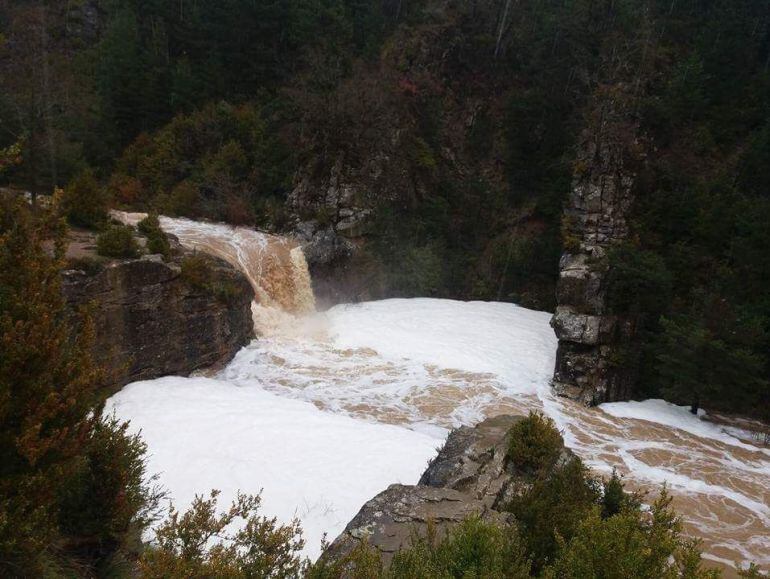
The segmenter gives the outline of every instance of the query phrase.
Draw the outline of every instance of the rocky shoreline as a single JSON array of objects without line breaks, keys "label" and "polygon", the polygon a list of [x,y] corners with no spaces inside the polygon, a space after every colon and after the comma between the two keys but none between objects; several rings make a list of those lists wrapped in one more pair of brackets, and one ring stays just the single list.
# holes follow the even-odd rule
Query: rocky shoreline
[{"label": "rocky shoreline", "polygon": [[[445,444],[423,474],[416,485],[393,484],[365,504],[337,538],[324,551],[322,558],[332,561],[339,560],[350,554],[363,540],[380,552],[383,563],[387,566],[398,550],[409,546],[414,533],[425,535],[430,524],[439,538],[471,516],[479,516],[483,521],[509,525],[512,521],[513,515],[505,510],[506,504],[529,489],[534,481],[533,473],[518,468],[505,458],[509,431],[523,416],[499,415],[485,420],[472,427],[463,426],[450,432]],[[574,453],[562,446],[558,462],[564,463],[574,458]]]}]

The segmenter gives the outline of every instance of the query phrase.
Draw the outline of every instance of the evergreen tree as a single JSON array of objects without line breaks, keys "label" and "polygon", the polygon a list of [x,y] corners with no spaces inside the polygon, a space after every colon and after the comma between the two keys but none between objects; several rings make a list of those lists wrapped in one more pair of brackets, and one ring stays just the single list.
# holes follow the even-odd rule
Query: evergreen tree
[{"label": "evergreen tree", "polygon": [[[144,484],[144,448],[138,440],[127,435],[124,425],[102,420],[95,387],[104,381],[104,375],[91,361],[90,350],[93,334],[88,315],[74,321],[65,308],[61,288],[65,232],[63,224],[47,215],[38,218],[22,201],[0,200],[0,425],[0,574],[7,576],[43,576],[77,565],[95,565],[125,543],[132,524],[141,530],[149,521],[146,515],[158,499]],[[99,515],[82,524],[77,521],[97,507]]]}]

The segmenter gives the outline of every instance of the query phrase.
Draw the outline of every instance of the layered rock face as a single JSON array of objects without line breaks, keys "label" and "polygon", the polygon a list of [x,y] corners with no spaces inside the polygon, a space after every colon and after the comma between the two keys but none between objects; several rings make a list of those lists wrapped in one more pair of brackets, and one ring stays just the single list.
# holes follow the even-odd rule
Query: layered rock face
[{"label": "layered rock face", "polygon": [[560,274],[557,286],[557,307],[551,323],[559,340],[553,386],[558,394],[589,404],[629,398],[633,378],[628,370],[612,363],[618,345],[633,336],[633,321],[612,314],[607,305],[608,251],[628,238],[627,218],[633,199],[632,188],[634,177],[633,165],[639,158],[636,127],[632,121],[623,85],[605,88],[582,136],[576,162],[572,189],[564,212],[564,239],[566,251],[560,261]]},{"label": "layered rock face", "polygon": [[63,289],[68,305],[73,310],[88,304],[95,327],[94,356],[96,363],[108,370],[108,386],[121,386],[134,381],[156,378],[165,375],[186,375],[198,369],[220,365],[228,360],[254,336],[250,305],[254,295],[250,285],[243,275],[223,261],[204,256],[209,263],[215,278],[237,290],[229,292],[226,302],[208,289],[191,285],[181,274],[181,255],[167,263],[157,255],[146,255],[137,259],[111,260],[94,272],[79,268],[64,271]]},{"label": "layered rock face", "polygon": [[[532,480],[528,473],[518,471],[506,461],[507,435],[510,428],[524,417],[502,415],[485,420],[474,427],[462,427],[451,432],[445,445],[423,474],[417,485],[394,484],[366,503],[322,556],[331,560],[342,558],[349,553],[363,540],[380,551],[384,565],[389,564],[395,552],[409,545],[414,532],[425,534],[430,520],[439,538],[471,515],[480,516],[483,520],[500,524],[512,523],[512,515],[504,511],[504,505],[514,497],[528,490]],[[567,461],[574,455],[564,448],[560,461]]]}]

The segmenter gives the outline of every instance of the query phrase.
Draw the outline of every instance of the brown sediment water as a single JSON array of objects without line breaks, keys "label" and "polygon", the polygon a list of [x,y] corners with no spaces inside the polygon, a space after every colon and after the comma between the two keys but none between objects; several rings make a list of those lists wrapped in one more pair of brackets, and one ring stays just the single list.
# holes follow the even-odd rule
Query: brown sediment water
[{"label": "brown sediment water", "polygon": [[[181,218],[160,217],[161,228],[167,233],[174,235],[185,248],[202,252],[223,259],[244,273],[254,289],[255,297],[253,309],[255,328],[258,334],[268,333],[284,325],[290,317],[310,313],[316,309],[308,268],[301,247],[293,240],[243,227],[235,227],[219,223],[200,222]],[[112,217],[128,225],[137,225],[148,214],[111,211]]]},{"label": "brown sediment water", "polygon": [[[551,395],[545,377],[539,387],[525,391],[511,386],[509,377],[492,372],[476,372],[381,356],[375,348],[339,348],[325,330],[323,319],[313,315],[314,303],[310,277],[301,248],[295,241],[243,228],[162,217],[161,227],[178,238],[183,246],[220,257],[243,271],[255,289],[255,326],[261,338],[240,353],[218,377],[239,385],[259,387],[282,396],[304,399],[329,412],[344,413],[360,419],[402,425],[445,434],[450,427],[472,423],[486,416],[542,411],[553,417],[563,432],[566,442],[595,472],[606,476],[616,468],[633,490],[656,490],[666,481],[688,534],[702,538],[705,556],[726,569],[727,576],[735,575],[732,563],[754,561],[766,570],[770,569],[770,450],[751,438],[713,424],[705,424],[670,405],[647,406],[646,414],[622,416],[627,407],[587,408]],[[145,215],[114,212],[114,216],[127,223],[136,223]],[[551,372],[553,365],[544,369],[543,376]]]}]

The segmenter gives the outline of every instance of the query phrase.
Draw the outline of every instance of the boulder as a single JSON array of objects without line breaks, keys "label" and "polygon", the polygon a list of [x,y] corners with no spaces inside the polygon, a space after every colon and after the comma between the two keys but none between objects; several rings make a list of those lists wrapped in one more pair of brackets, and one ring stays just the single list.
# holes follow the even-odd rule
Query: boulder
[{"label": "boulder", "polygon": [[[461,427],[450,433],[445,444],[423,474],[417,485],[392,485],[365,504],[344,530],[325,551],[322,557],[331,560],[337,560],[349,554],[363,539],[381,552],[384,565],[388,565],[397,549],[409,546],[411,537],[416,533],[424,535],[430,521],[439,537],[470,516],[479,516],[485,521],[509,525],[514,519],[504,508],[511,499],[529,489],[534,479],[532,473],[518,470],[506,460],[508,433],[511,427],[524,418],[520,416],[499,415],[485,420],[473,427]],[[564,463],[575,456],[564,447],[559,461]]]},{"label": "boulder", "polygon": [[363,540],[380,551],[384,564],[389,564],[395,552],[404,547],[408,547],[414,533],[425,535],[430,521],[439,537],[470,516],[477,515],[486,520],[503,524],[507,522],[509,515],[488,509],[482,501],[470,498],[467,494],[447,488],[394,484],[366,503],[346,527],[342,534],[328,547],[323,556],[335,560],[347,555]]}]

